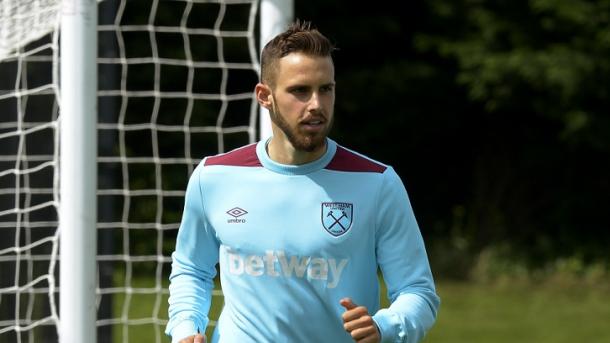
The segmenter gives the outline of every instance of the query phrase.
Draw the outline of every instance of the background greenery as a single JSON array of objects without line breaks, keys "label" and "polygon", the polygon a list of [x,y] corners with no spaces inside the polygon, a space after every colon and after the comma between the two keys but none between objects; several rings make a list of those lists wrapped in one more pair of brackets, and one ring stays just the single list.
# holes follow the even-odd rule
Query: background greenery
[{"label": "background greenery", "polygon": [[[336,123],[331,136],[343,145],[395,167],[407,187],[437,279],[472,280],[487,274],[551,274],[567,261],[583,274],[590,268],[609,271],[610,215],[610,0],[433,0],[389,1],[375,5],[355,5],[349,0],[295,0],[295,18],[311,21],[337,45],[335,56],[337,89]],[[126,132],[127,156],[150,156],[150,130]],[[134,201],[129,214],[130,221],[154,222],[157,197],[149,196]],[[178,25],[185,6],[183,2],[160,2],[154,24]],[[130,189],[155,188],[153,165],[130,165]],[[192,111],[192,125],[215,125],[220,101],[196,103]],[[191,136],[191,155],[202,157],[218,152],[216,132]],[[130,99],[125,123],[150,122],[151,99]],[[185,166],[163,167],[163,186],[168,189],[184,189],[189,171]],[[148,0],[127,1],[123,22],[142,23],[148,22]],[[252,90],[257,80],[254,72],[235,74],[230,71],[227,93]],[[198,3],[189,19],[212,25],[220,12],[220,4]],[[149,39],[125,34],[126,56],[150,55]],[[223,127],[245,124],[249,103],[231,102]],[[177,99],[167,105],[163,99],[157,121],[163,124],[180,122],[184,117],[173,115],[184,107]],[[159,155],[184,151],[183,135],[159,136]],[[163,223],[175,223],[181,218],[182,198],[164,199]],[[246,22],[249,6],[236,7],[222,22],[221,28],[231,30]],[[150,89],[152,72],[131,70],[128,90]],[[162,91],[183,90],[185,76],[177,71],[163,75]],[[202,40],[192,44],[200,59],[215,61],[216,42]],[[208,76],[195,79],[195,91],[217,91],[219,81],[211,68]],[[225,44],[226,59],[248,59],[244,41]],[[100,121],[117,121],[118,104],[100,101]],[[163,41],[162,54],[181,58],[184,42],[179,39]],[[121,169],[100,170],[100,185],[121,183]],[[101,37],[100,55],[114,56],[117,52],[111,37]],[[133,254],[150,254],[145,245],[147,232],[133,239]],[[226,150],[245,144],[247,136],[224,135]],[[101,89],[116,82],[107,71],[99,76]],[[116,144],[99,144],[102,156],[115,154]],[[163,253],[170,255],[173,232],[168,234]],[[109,0],[101,7],[110,12],[119,2]],[[119,215],[122,202],[112,198],[115,209],[111,214]],[[116,141],[116,137],[101,136],[101,140]],[[113,13],[101,23],[114,19]]]},{"label": "background greenery", "polygon": [[[610,342],[610,331],[607,327],[609,296],[610,190],[610,0],[518,0],[437,0],[387,1],[379,4],[355,5],[352,1],[296,0],[295,17],[311,21],[336,44],[337,94],[335,127],[330,135],[344,145],[395,167],[406,185],[423,234],[443,302],[438,321],[426,342]],[[163,326],[130,326],[129,336],[142,338],[154,331],[159,336]],[[213,121],[213,104],[192,115]],[[216,150],[212,139],[195,148],[203,154]],[[256,80],[248,77],[243,86],[252,88]],[[216,302],[212,317],[216,316],[220,305]],[[114,329],[115,338],[123,332]]]},{"label": "background greenery", "polygon": [[[420,0],[358,3],[352,0],[295,0],[295,17],[311,21],[336,44],[336,123],[331,135],[339,143],[395,167],[407,187],[427,247],[442,303],[438,321],[426,342],[610,342],[610,291],[610,4],[610,0]],[[111,293],[99,297],[98,320],[112,323],[99,327],[98,342],[152,342],[166,340],[163,331],[167,313],[167,292],[168,261],[126,259],[100,261],[99,287]],[[119,135],[125,139],[125,157],[151,157],[154,149],[160,157],[185,156],[185,149],[196,159],[219,152],[218,132],[188,132],[190,146],[186,149],[185,133],[143,127],[137,130],[99,130],[99,157],[119,157]],[[185,92],[189,68],[153,63],[99,64],[99,89],[106,90]],[[98,196],[99,223],[154,223],[172,226],[181,219],[182,196],[133,195]],[[98,189],[152,190],[158,187],[155,170],[161,168],[163,190],[184,190],[192,164],[157,165],[153,163],[100,163]],[[122,124],[152,123],[181,126],[189,105],[186,98],[131,97],[127,100],[112,96],[99,98],[99,123],[116,123],[123,104],[127,106]],[[173,250],[177,230],[109,226],[98,231],[98,255],[169,256]],[[119,11],[122,25],[148,25],[152,3],[158,4],[154,25],[180,26],[186,1],[107,0],[100,3],[100,25],[114,25]],[[151,57],[150,32],[143,31],[100,32],[99,58]],[[192,126],[215,126],[223,103],[218,100],[197,100],[189,110]],[[193,2],[187,26],[213,27],[222,7],[216,2]],[[190,52],[197,61],[218,61],[218,41],[210,35],[190,35]],[[159,58],[186,58],[182,33],[156,33]],[[219,68],[196,68],[193,92],[218,94],[223,71]],[[227,93],[250,92],[258,80],[255,71],[229,70]],[[250,100],[228,102],[224,128],[249,124]],[[37,311],[50,312],[44,294],[3,298],[0,304],[0,319],[12,319],[18,300],[24,305],[32,298],[40,299]],[[56,329],[52,324],[21,333],[10,332],[0,338],[0,343],[32,336],[34,341],[56,341]],[[246,38],[223,38],[223,52],[228,61],[249,61]],[[248,19],[248,4],[231,6],[220,26],[222,30],[240,29]],[[247,143],[247,133],[223,134],[225,151]],[[17,267],[4,263],[0,278],[9,286],[25,263]],[[14,233],[3,231],[3,241],[15,242]],[[29,64],[34,79],[46,77]],[[211,317],[216,318],[221,305],[217,298]],[[53,144],[28,144],[48,151]],[[14,65],[4,79],[13,81]],[[120,83],[123,71],[129,74],[124,86]],[[17,149],[5,143],[0,150]],[[164,213],[156,213],[160,199]],[[161,76],[156,85],[157,68]]]},{"label": "background greenery", "polygon": [[[610,331],[607,327],[609,296],[610,190],[610,0],[519,0],[436,0],[388,1],[378,4],[356,5],[350,0],[296,0],[295,17],[311,21],[336,44],[337,95],[335,127],[330,135],[344,145],[394,166],[406,185],[423,234],[443,302],[438,321],[425,342],[610,342]],[[129,338],[162,333],[162,325],[130,326]],[[214,104],[193,113],[194,117],[214,121]],[[195,149],[205,155],[216,150],[213,138]],[[217,302],[211,314],[215,318],[221,305]],[[256,80],[249,77],[245,81],[252,88]],[[134,300],[133,309],[146,309]],[[122,330],[113,330],[114,338],[120,337]],[[114,302],[121,305],[120,295]]]},{"label": "background greenery", "polygon": [[394,166],[405,182],[429,250],[436,275],[440,277],[468,279],[481,255],[520,264],[529,269],[551,269],[558,259],[579,259],[583,264],[600,263],[607,267],[609,262],[610,220],[610,124],[610,0],[572,1],[428,0],[424,1],[390,1],[373,6],[350,6],[348,1],[296,1],[296,16],[313,22],[336,43],[337,87],[336,126],[332,135],[341,143]]},{"label": "background greenery", "polygon": [[[337,95],[336,123],[331,136],[342,144],[395,167],[407,188],[426,243],[442,302],[438,322],[425,342],[610,342],[610,330],[606,329],[609,313],[610,218],[610,0],[492,0],[431,0],[393,1],[364,5],[345,0],[295,0],[295,17],[311,21],[336,44]],[[124,293],[112,298],[112,318],[127,313],[129,319],[157,317],[166,318],[166,294],[157,313],[152,313],[159,295],[132,295],[126,312]],[[164,324],[119,325],[112,326],[114,341],[155,341],[163,335]],[[198,102],[192,112],[195,125],[215,125],[219,102]],[[134,201],[130,221],[151,221],[155,215],[156,197]],[[193,140],[192,154],[201,157],[218,152],[215,133]],[[163,1],[155,23],[175,25],[184,8]],[[133,171],[130,189],[154,188],[150,165]],[[148,1],[129,1],[125,16],[129,21],[146,23]],[[150,55],[147,37],[125,36],[128,56]],[[212,61],[217,58],[215,40],[210,38],[193,44],[195,57]],[[148,146],[136,143],[149,140],[146,131],[126,138],[129,156],[149,155]],[[232,75],[228,93],[252,89],[257,80],[254,74]],[[153,287],[156,264],[134,268],[134,284]],[[183,189],[188,169],[164,170],[164,182],[170,189]],[[149,122],[149,104],[143,102],[128,110],[126,122]],[[134,254],[148,254],[149,232],[134,233],[130,250]],[[198,19],[213,24],[220,7],[214,3],[196,5]],[[216,91],[220,77],[212,72],[196,80],[195,91]],[[150,70],[136,70],[128,89],[150,89]],[[163,90],[181,90],[186,80],[177,70],[163,78]],[[163,212],[164,223],[176,222],[181,216],[181,198]],[[239,125],[248,111],[248,102],[227,111],[245,115],[228,117],[224,126]],[[163,55],[181,58],[182,40],[164,42]],[[248,10],[247,6],[222,22],[225,30],[243,21]],[[163,137],[160,153],[182,149],[179,138]],[[238,58],[243,42],[227,43],[225,54]],[[115,121],[113,105],[100,103],[104,120]],[[244,144],[245,137],[226,136],[227,150]],[[124,285],[123,269],[109,266],[117,286]],[[119,169],[102,171],[104,182],[120,179]],[[159,112],[163,115],[185,106],[177,100]],[[171,254],[172,232],[167,232],[163,254]],[[221,305],[217,297],[210,317],[217,318]],[[111,42],[101,50],[103,54],[115,54]],[[101,77],[101,85],[114,82],[105,72]],[[170,123],[183,118],[162,117]]]}]

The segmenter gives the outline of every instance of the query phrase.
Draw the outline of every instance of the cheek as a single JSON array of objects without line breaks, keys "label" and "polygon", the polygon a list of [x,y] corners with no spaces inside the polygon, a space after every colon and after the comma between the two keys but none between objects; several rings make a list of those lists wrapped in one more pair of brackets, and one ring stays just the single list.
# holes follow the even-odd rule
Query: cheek
[{"label": "cheek", "polygon": [[321,97],[322,102],[326,105],[332,106],[333,104],[334,106],[335,98],[335,94],[334,92],[330,92],[325,94]]},{"label": "cheek", "polygon": [[303,104],[297,101],[288,101],[284,100],[286,101],[281,101],[277,103],[277,107],[280,112],[285,116],[287,117],[291,117],[298,116],[300,110],[305,107],[304,106]]}]

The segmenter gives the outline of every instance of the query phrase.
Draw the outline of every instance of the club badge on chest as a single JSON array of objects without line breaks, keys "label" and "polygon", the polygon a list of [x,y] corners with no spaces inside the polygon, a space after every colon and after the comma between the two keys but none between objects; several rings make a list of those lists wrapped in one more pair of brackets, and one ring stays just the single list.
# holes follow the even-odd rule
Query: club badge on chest
[{"label": "club badge on chest", "polygon": [[344,235],[351,227],[353,220],[353,204],[344,202],[323,202],[321,205],[321,219],[323,227],[325,228],[327,232],[336,237]]}]

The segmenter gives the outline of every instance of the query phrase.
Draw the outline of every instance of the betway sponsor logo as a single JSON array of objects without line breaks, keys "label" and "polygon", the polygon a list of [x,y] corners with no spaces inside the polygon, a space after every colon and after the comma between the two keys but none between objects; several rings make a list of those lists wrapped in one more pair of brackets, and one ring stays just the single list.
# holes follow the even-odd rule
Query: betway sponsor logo
[{"label": "betway sponsor logo", "polygon": [[264,275],[275,277],[287,277],[306,278],[310,280],[318,280],[327,281],[327,288],[334,288],[338,285],[342,273],[349,260],[347,259],[338,260],[333,258],[328,258],[308,256],[287,256],[284,251],[280,250],[276,251],[271,250],[267,250],[265,255],[242,255],[227,249],[228,268],[228,272],[234,275],[240,275],[245,274],[256,277]]}]

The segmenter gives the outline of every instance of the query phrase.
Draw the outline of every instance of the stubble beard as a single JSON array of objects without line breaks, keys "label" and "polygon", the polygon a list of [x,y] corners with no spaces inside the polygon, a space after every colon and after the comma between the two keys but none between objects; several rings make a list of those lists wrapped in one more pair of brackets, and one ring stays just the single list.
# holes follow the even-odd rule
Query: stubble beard
[{"label": "stubble beard", "polygon": [[321,132],[314,134],[310,134],[302,132],[299,132],[298,127],[294,128],[288,124],[277,107],[275,103],[274,103],[270,112],[271,121],[280,128],[294,148],[298,151],[313,152],[325,146],[327,137],[333,123],[332,118],[326,123],[328,124]]}]

